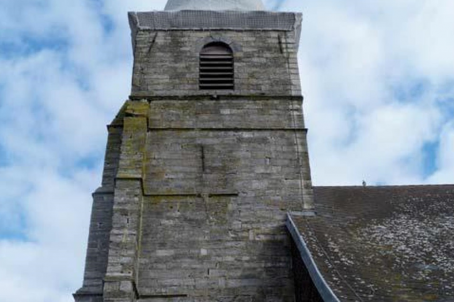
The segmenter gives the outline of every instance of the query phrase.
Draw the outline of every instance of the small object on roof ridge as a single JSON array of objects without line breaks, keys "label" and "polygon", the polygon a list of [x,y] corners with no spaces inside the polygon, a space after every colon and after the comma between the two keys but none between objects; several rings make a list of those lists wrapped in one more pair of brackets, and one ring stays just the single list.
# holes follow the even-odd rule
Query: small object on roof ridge
[{"label": "small object on roof ridge", "polygon": [[165,10],[167,11],[190,10],[207,10],[220,11],[224,10],[247,11],[261,11],[266,10],[261,0],[196,0],[168,0]]},{"label": "small object on roof ridge", "polygon": [[366,181],[364,179],[362,182],[363,187],[366,187],[367,185]]}]

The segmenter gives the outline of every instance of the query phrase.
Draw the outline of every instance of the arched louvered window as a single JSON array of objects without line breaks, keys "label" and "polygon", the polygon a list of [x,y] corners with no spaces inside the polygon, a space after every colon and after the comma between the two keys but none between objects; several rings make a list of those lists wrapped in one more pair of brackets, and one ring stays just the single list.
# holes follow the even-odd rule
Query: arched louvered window
[{"label": "arched louvered window", "polygon": [[234,90],[234,64],[233,51],[227,44],[216,42],[205,45],[200,54],[200,67],[199,86],[201,90]]}]

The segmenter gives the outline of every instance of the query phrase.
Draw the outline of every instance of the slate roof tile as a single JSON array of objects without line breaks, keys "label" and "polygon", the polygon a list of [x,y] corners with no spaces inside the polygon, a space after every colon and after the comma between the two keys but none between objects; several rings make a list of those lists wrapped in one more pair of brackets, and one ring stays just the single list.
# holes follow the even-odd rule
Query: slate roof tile
[{"label": "slate roof tile", "polygon": [[317,216],[313,217],[292,217],[310,250],[320,271],[338,298],[343,301],[454,301],[454,185],[437,185],[433,186],[393,186],[371,187],[315,187],[314,192]]}]

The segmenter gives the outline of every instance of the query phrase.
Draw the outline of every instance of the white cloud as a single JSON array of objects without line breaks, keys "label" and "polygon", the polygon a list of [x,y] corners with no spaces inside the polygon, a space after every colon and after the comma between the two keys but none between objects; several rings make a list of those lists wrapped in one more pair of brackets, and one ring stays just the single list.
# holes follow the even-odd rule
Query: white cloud
[{"label": "white cloud", "polygon": [[[132,59],[127,16],[127,9],[145,9],[144,1],[112,1],[96,10],[92,1],[62,1],[58,0],[13,2],[1,0],[0,19],[0,47],[13,51],[0,58],[0,122],[8,127],[0,127],[1,162],[0,171],[0,236],[8,235],[8,239],[0,237],[0,279],[4,280],[0,288],[0,302],[66,302],[73,301],[71,294],[79,288],[82,282],[92,192],[100,182],[100,174],[107,132],[105,128],[129,94]],[[161,8],[163,4],[156,2],[148,8]],[[105,30],[103,22],[111,22],[109,30]]]},{"label": "white cloud", "polygon": [[[129,94],[132,60],[127,10],[141,11],[162,9],[167,1],[120,0],[98,1],[26,0],[20,1],[0,0],[0,50],[7,49],[0,58],[0,142],[0,185],[0,236],[20,230],[28,241],[18,238],[0,239],[0,302],[72,302],[71,293],[81,285],[92,191],[99,182],[106,135],[105,126],[113,117]],[[364,178],[370,183],[454,183],[454,126],[452,122],[454,93],[454,39],[454,20],[451,15],[454,5],[451,0],[426,0],[417,5],[411,0],[369,2],[326,0],[295,1],[288,0],[283,3],[282,10],[304,12],[303,32],[300,59],[307,125],[310,129],[311,163],[315,184],[360,184]],[[429,143],[434,145],[434,171],[425,172],[424,147]],[[266,1],[271,8],[279,1]]]},{"label": "white cloud", "polygon": [[[300,56],[303,90],[305,101],[307,124],[310,129],[309,143],[314,184],[361,184],[362,178],[371,183],[386,183],[393,184],[437,182],[454,182],[454,174],[443,173],[443,177],[431,177],[430,173],[440,175],[437,171],[425,171],[425,146],[437,140],[440,132],[449,119],[440,103],[441,99],[453,99],[454,62],[450,53],[454,52],[454,42],[447,37],[453,32],[454,22],[449,13],[453,7],[452,1],[423,1],[419,6],[410,1],[381,1],[376,3],[351,1],[305,1],[302,6],[296,1],[288,0],[284,6],[286,10],[299,6],[304,14],[302,41]],[[444,169],[438,164],[437,169]]]},{"label": "white cloud", "polygon": [[70,178],[65,178],[50,170],[38,170],[27,166],[17,167],[13,170],[3,170],[2,177],[7,179],[17,177],[17,171],[20,176],[16,183],[20,182],[22,190],[14,190],[6,202],[20,201],[28,226],[27,241],[5,240],[0,240],[0,278],[5,281],[0,286],[0,300],[5,302],[14,301],[22,302],[37,301],[71,301],[70,293],[79,285],[82,274],[89,218],[88,214],[91,207],[91,197],[89,193],[92,188],[92,184],[98,181],[98,175],[91,171],[81,171],[75,174]]}]

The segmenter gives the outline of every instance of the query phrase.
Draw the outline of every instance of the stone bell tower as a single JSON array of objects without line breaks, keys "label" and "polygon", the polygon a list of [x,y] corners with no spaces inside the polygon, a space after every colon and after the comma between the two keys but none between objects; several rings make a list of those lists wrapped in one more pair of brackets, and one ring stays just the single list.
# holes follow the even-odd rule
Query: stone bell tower
[{"label": "stone bell tower", "polygon": [[302,16],[298,13],[267,12],[260,0],[169,0],[165,11],[129,13],[134,59],[131,95],[108,128],[109,133],[102,186],[95,193],[91,220],[83,287],[74,295],[76,302],[190,301],[255,302],[274,301],[294,301],[294,285],[288,235],[285,226],[285,213],[310,211],[314,207],[300,86],[297,58]]}]

